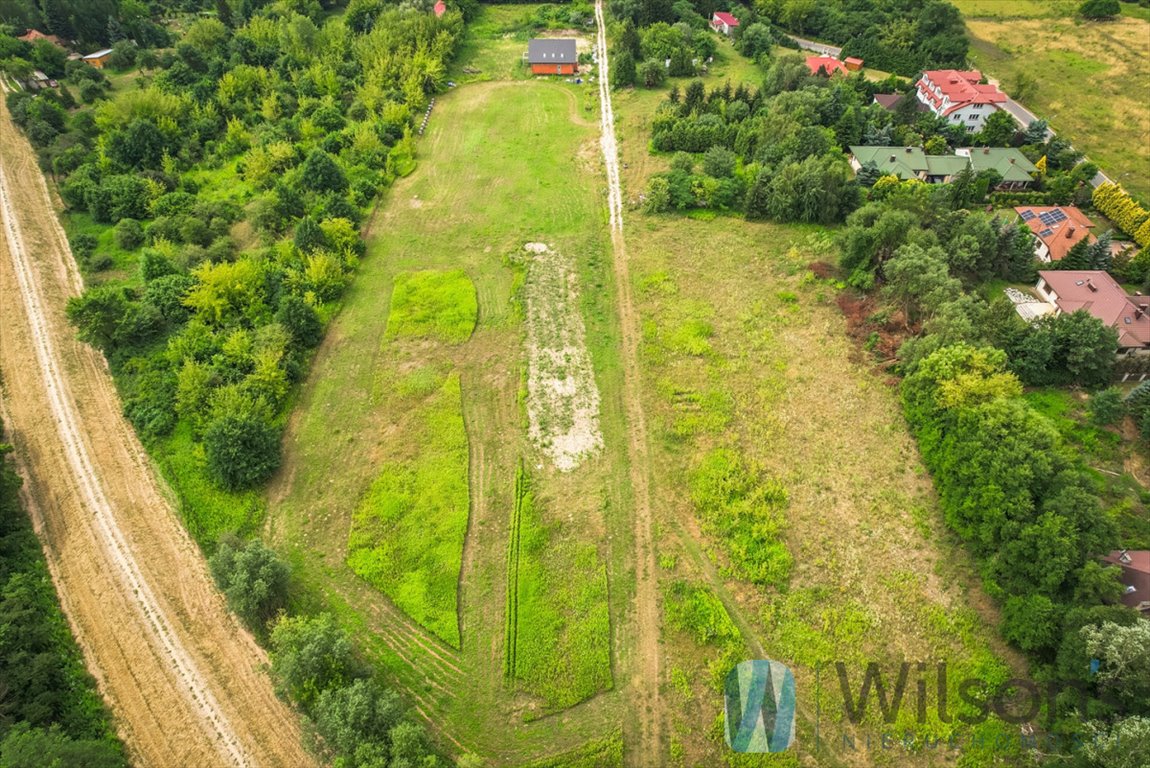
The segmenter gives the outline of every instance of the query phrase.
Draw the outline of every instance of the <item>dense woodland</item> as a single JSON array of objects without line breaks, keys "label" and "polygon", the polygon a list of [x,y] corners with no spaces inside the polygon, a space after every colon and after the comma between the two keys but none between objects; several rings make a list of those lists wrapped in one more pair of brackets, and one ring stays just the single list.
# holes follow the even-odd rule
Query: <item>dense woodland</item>
[{"label": "dense woodland", "polygon": [[[788,35],[806,36],[843,46],[843,56],[858,56],[865,60],[868,67],[909,77],[927,68],[962,68],[966,63],[969,44],[961,14],[953,5],[943,0],[762,0],[748,3],[734,3],[717,0],[609,0],[608,7],[616,18],[639,29],[660,25],[681,30],[687,36],[705,29],[714,11],[731,11],[740,21],[735,40],[751,39],[750,48],[743,51],[753,58],[773,44],[792,45]],[[671,75],[695,74],[685,71],[690,59],[673,60]],[[624,43],[623,48],[634,56],[636,52]],[[702,49],[700,60],[705,61],[708,54]],[[623,59],[624,70],[630,67],[629,60]]]},{"label": "dense woodland", "polygon": [[[110,257],[97,252],[98,238],[111,227],[116,249],[127,254],[130,274],[95,285],[68,306],[83,339],[105,351],[124,394],[126,413],[145,440],[163,439],[179,426],[203,446],[208,476],[220,487],[234,491],[258,485],[278,466],[280,426],[292,388],[364,249],[357,227],[382,187],[413,168],[412,125],[432,94],[443,86],[445,69],[463,25],[458,11],[439,18],[418,8],[403,9],[374,0],[353,0],[344,16],[327,20],[319,4],[279,2],[261,7],[249,17],[200,18],[191,22],[174,48],[146,54],[148,68],[135,88],[108,93],[104,74],[80,62],[68,63],[61,91],[10,94],[9,108],[56,177],[68,210],[95,229],[73,235],[74,250],[93,273],[112,266]],[[126,67],[146,56],[133,49]]]},{"label": "dense woodland", "polygon": [[62,613],[38,540],[19,500],[20,479],[8,461],[11,446],[0,443],[0,766],[7,768],[40,768],[51,765],[85,768],[121,768],[127,765],[123,750],[112,729],[111,721]]}]

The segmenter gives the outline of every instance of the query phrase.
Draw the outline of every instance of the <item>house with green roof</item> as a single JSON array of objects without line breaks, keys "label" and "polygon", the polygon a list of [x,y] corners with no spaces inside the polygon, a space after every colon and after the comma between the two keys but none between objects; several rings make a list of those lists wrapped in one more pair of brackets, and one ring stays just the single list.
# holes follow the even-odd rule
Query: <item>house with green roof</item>
[{"label": "house with green roof", "polygon": [[996,189],[1022,189],[1034,182],[1030,174],[1038,170],[1018,149],[978,148],[959,149],[955,155],[928,155],[919,147],[873,146],[850,146],[850,163],[856,174],[864,165],[872,164],[884,175],[893,175],[902,180],[916,179],[929,183],[949,183],[953,177],[968,167],[977,172],[993,169],[1003,177]]},{"label": "house with green roof", "polygon": [[956,149],[956,154],[969,158],[970,164],[976,173],[988,170],[996,171],[1003,179],[996,188],[1006,190],[1024,189],[1033,182],[1032,174],[1039,170],[1022,152],[1015,148],[974,147]]}]

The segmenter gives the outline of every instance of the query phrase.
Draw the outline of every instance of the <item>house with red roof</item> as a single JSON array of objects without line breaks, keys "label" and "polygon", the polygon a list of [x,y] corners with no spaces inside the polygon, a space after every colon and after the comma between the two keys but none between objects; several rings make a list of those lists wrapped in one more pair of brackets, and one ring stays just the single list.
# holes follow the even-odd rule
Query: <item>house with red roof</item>
[{"label": "house with red roof", "polygon": [[1014,208],[1035,237],[1035,254],[1038,259],[1045,262],[1060,262],[1076,244],[1084,240],[1090,243],[1097,240],[1090,231],[1095,225],[1076,206],[1019,206]]},{"label": "house with red roof", "polygon": [[20,36],[18,39],[28,43],[33,44],[40,40],[46,41],[58,47],[63,48],[67,47],[62,39],[54,35],[45,34],[35,29],[30,29],[25,34]]},{"label": "house with red roof", "polygon": [[1062,314],[1083,310],[1118,332],[1118,354],[1150,354],[1150,296],[1130,295],[1104,270],[1052,270],[1039,272],[1039,279],[1035,289],[1038,296],[1050,306],[1050,312],[1033,314]]},{"label": "house with red roof", "polygon": [[1150,616],[1150,550],[1130,550],[1124,549],[1113,551],[1102,559],[1105,564],[1118,566],[1121,570],[1120,580],[1123,586],[1122,604]]},{"label": "house with red roof", "polygon": [[952,70],[925,71],[916,85],[918,99],[937,115],[945,118],[953,124],[961,125],[967,130],[973,132],[981,130],[988,116],[997,110],[1004,109],[1007,96],[994,85],[980,83],[983,75],[977,70],[966,71]]},{"label": "house with red roof", "polygon": [[864,64],[864,60],[857,57],[846,57],[844,60],[844,64],[849,71],[858,71],[862,69]]},{"label": "house with red roof", "polygon": [[837,73],[847,74],[848,70],[842,61],[830,56],[808,56],[806,59],[806,64],[812,75],[820,75],[820,69],[823,76],[829,77]]},{"label": "house with red roof", "polygon": [[730,13],[715,11],[712,17],[711,24],[712,29],[725,35],[731,35],[734,28],[739,27],[740,21]]},{"label": "house with red roof", "polygon": [[434,12],[437,18],[442,17],[446,11],[447,7],[444,0],[437,0],[434,6]]}]

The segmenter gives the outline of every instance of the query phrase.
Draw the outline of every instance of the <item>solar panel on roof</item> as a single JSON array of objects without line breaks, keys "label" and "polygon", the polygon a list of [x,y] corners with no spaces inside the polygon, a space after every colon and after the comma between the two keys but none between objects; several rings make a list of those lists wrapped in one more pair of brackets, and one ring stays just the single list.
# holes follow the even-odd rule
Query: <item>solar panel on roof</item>
[{"label": "solar panel on roof", "polygon": [[1066,214],[1060,209],[1054,209],[1054,210],[1042,213],[1039,217],[1041,222],[1046,225],[1051,226],[1067,219]]},{"label": "solar panel on roof", "polygon": [[1049,237],[1052,233],[1052,229],[1048,228],[1039,232],[1039,237]]},{"label": "solar panel on roof", "polygon": [[1035,218],[1035,213],[1031,210],[1026,210],[1021,213],[1021,218],[1025,221],[1029,221]]}]

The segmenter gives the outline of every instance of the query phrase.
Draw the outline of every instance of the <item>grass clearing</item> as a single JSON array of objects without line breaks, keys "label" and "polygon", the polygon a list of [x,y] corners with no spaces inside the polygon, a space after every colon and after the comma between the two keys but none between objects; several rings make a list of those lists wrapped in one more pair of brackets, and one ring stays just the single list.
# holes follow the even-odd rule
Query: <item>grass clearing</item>
[{"label": "grass clearing", "polygon": [[[641,352],[654,478],[652,487],[668,627],[664,636],[674,704],[671,717],[672,765],[759,765],[762,761],[732,757],[721,737],[720,692],[712,683],[743,657],[773,658],[791,665],[798,684],[797,742],[780,765],[943,765],[953,760],[940,752],[814,751],[815,705],[822,705],[824,745],[852,732],[861,742],[881,732],[872,722],[857,730],[826,715],[841,706],[841,699],[815,699],[817,669],[827,659],[892,664],[923,659],[946,661],[956,669],[1024,669],[993,632],[997,618],[980,591],[977,573],[959,544],[948,538],[929,482],[907,430],[896,391],[859,359],[846,335],[833,281],[817,279],[808,267],[813,261],[833,261],[832,232],[816,227],[753,223],[729,216],[705,220],[630,212],[627,222],[628,251],[644,336]],[[735,568],[732,558],[758,547],[753,536],[739,549],[705,551],[714,525],[728,525],[741,504],[766,513],[749,515],[746,522],[762,523],[793,561],[788,578],[765,578],[786,588],[758,586]],[[616,99],[626,194],[632,197],[666,161],[648,154],[649,125],[657,100],[636,92]],[[717,613],[719,601],[746,644],[697,642]],[[709,590],[714,599],[700,598],[679,582]],[[823,696],[838,689],[823,669]],[[757,503],[759,486],[770,488],[765,506]],[[701,634],[677,631],[693,622],[704,629]]]},{"label": "grass clearing", "polygon": [[[521,458],[527,457],[539,516],[549,535],[595,545],[599,567],[583,571],[574,548],[543,562],[543,577],[578,586],[587,574],[611,579],[606,605],[610,623],[623,619],[628,604],[627,465],[618,397],[620,372],[597,128],[593,89],[556,80],[461,84],[440,97],[418,148],[419,167],[389,190],[367,229],[367,251],[304,385],[286,435],[284,467],[270,491],[267,537],[292,562],[307,609],[330,609],[338,615],[379,673],[402,691],[446,751],[471,750],[495,765],[525,765],[543,756],[564,753],[612,734],[626,716],[618,690],[601,691],[589,704],[537,719],[548,705],[521,686],[509,687],[504,673],[509,544],[516,472]],[[348,534],[356,508],[382,470],[416,448],[422,435],[410,416],[411,404],[452,371],[461,379],[463,421],[470,443],[469,478],[471,509],[459,575],[460,636],[457,650],[417,624],[348,566]],[[569,256],[581,289],[577,299],[600,400],[601,453],[567,474],[539,464],[527,433],[522,395],[525,345],[524,268],[507,257],[540,240]],[[387,337],[395,276],[423,270],[463,270],[474,284],[478,318],[468,342],[451,345],[434,338]],[[545,658],[537,667],[555,689],[568,684],[566,669]],[[599,653],[604,669],[589,674],[596,681],[610,681],[612,658]],[[531,618],[522,614],[516,635],[523,638]]]},{"label": "grass clearing", "polygon": [[402,461],[388,462],[372,484],[353,517],[348,546],[348,563],[352,570],[386,594],[401,609],[448,644],[459,648],[458,583],[469,510],[468,481],[468,444],[461,411],[460,376],[451,373],[436,390],[408,406],[415,424],[411,434],[420,434],[420,441],[409,445],[411,455]]},{"label": "grass clearing", "polygon": [[1146,109],[1144,96],[1150,86],[1150,19],[1125,16],[1110,22],[1084,22],[1072,17],[1073,9],[1061,1],[1049,3],[1026,0],[961,0],[957,5],[963,11],[972,40],[971,59],[980,70],[999,80],[1008,93],[1014,92],[1022,74],[1037,82],[1022,102],[1099,165],[1105,173],[1143,200],[1150,200],[1150,110]]},{"label": "grass clearing", "polygon": [[536,717],[571,706],[611,687],[610,632],[607,571],[594,543],[578,537],[575,527],[544,513],[543,505],[531,491],[529,478],[521,471],[517,478],[515,517],[512,528],[514,581],[509,573],[509,608],[515,608],[509,619],[510,671],[522,689],[544,700],[543,711],[530,710],[527,717]]},{"label": "grass clearing", "polygon": [[391,337],[429,337],[456,344],[467,340],[474,330],[478,309],[474,284],[463,270],[424,270],[416,272],[403,272],[395,276],[386,333]]}]

